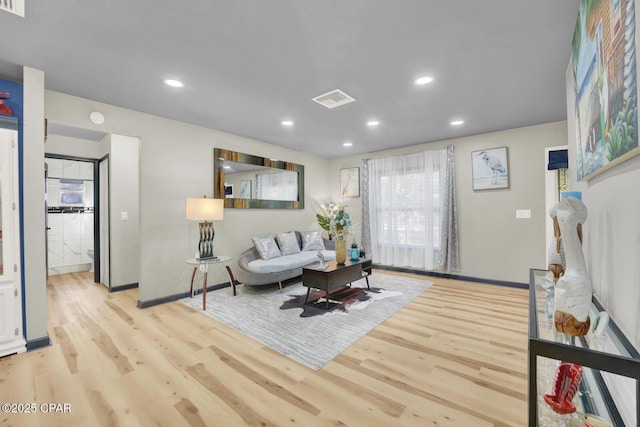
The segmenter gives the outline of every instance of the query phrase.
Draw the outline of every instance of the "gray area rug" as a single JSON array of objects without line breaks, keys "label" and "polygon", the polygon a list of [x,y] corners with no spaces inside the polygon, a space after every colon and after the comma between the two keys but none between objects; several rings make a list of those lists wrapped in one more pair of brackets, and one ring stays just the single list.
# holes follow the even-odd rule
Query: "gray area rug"
[{"label": "gray area rug", "polygon": [[308,306],[302,307],[308,289],[300,282],[288,285],[280,292],[277,286],[238,286],[238,294],[234,297],[229,287],[207,293],[207,310],[202,312],[202,297],[184,298],[181,302],[245,334],[312,369],[319,369],[428,288],[434,282],[377,273],[369,276],[371,290],[367,290],[365,279],[354,282],[351,290],[340,292],[329,298],[330,302],[327,310],[323,292],[311,292]]}]

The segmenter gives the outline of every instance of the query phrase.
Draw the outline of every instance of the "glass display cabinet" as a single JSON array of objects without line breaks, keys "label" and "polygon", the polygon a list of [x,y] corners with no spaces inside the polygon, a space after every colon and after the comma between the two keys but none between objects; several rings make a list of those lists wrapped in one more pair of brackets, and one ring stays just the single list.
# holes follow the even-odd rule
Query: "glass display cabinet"
[{"label": "glass display cabinet", "polygon": [[[640,421],[640,355],[623,334],[612,319],[605,323],[599,324],[598,330],[594,333],[595,320],[604,309],[593,296],[590,314],[592,321],[590,333],[581,337],[572,337],[556,331],[554,321],[554,287],[553,276],[546,270],[530,269],[529,302],[529,400],[528,404],[529,426],[625,426],[629,427],[638,426]],[[572,402],[576,409],[574,413],[562,415],[553,411],[543,396],[552,392],[557,371],[561,361],[582,366],[582,377]],[[604,315],[600,321],[606,322]]]}]

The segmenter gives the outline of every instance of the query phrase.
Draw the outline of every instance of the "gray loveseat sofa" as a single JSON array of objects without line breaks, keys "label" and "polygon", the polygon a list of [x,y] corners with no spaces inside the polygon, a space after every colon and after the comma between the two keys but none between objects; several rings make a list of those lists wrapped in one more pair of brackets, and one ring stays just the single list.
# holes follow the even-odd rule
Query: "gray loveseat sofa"
[{"label": "gray loveseat sofa", "polygon": [[[299,252],[282,255],[264,259],[255,245],[241,253],[237,262],[238,267],[237,274],[237,278],[238,282],[252,286],[272,284],[277,283],[282,287],[282,281],[301,276],[303,267],[309,265],[320,262],[317,256],[318,249],[314,248],[305,251],[305,243],[303,237],[304,232],[295,231]],[[335,243],[331,240],[322,238],[325,249],[320,249],[326,261],[335,260]]]}]

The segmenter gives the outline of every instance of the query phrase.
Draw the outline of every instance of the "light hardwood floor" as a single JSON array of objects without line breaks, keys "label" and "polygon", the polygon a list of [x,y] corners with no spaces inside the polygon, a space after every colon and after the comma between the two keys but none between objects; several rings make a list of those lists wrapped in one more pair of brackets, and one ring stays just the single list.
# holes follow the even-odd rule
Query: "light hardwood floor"
[{"label": "light hardwood floor", "polygon": [[[109,294],[102,285],[93,283],[91,273],[75,273],[48,278],[49,330],[53,345],[27,353],[0,358],[0,402],[36,403],[38,414],[0,414],[1,426],[185,426],[512,426],[526,426],[527,296],[526,290],[420,276],[434,285],[319,371],[311,370],[230,328],[176,301],[142,310],[136,307],[137,289]],[[70,413],[41,413],[41,404],[70,404]],[[214,292],[232,292],[228,287]]]}]

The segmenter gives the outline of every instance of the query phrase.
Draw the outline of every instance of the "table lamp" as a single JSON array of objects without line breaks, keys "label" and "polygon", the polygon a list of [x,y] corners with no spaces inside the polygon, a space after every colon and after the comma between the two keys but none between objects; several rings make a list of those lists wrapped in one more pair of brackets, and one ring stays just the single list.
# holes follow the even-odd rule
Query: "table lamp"
[{"label": "table lamp", "polygon": [[222,220],[224,213],[224,199],[209,199],[205,197],[201,198],[188,198],[186,201],[186,220],[202,221],[199,224],[199,231],[200,235],[196,257],[198,259],[210,259],[215,258],[213,251],[213,241],[215,233],[212,220]]}]

